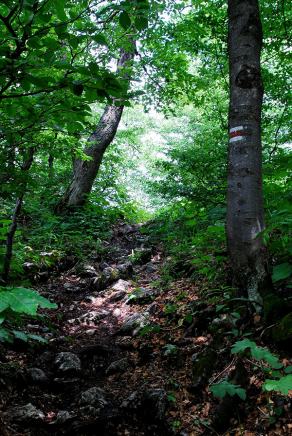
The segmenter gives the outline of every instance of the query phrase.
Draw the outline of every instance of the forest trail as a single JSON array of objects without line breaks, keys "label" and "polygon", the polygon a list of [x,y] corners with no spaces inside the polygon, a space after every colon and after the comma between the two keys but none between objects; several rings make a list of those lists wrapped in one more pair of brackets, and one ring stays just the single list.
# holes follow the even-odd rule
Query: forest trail
[{"label": "forest trail", "polygon": [[[19,349],[17,345],[15,351],[9,351],[0,369],[0,385],[5,394],[2,398],[3,422],[2,434],[13,435],[155,435],[177,434],[175,425],[169,426],[167,415],[174,419],[178,412],[171,411],[171,406],[176,401],[172,390],[180,386],[182,397],[187,394],[183,386],[190,382],[187,375],[185,358],[190,356],[198,346],[196,338],[183,339],[177,328],[165,327],[165,332],[156,332],[158,320],[162,318],[162,324],[168,324],[168,319],[164,311],[165,306],[171,295],[171,289],[166,293],[156,288],[164,260],[161,250],[157,247],[151,247],[147,237],[141,233],[138,225],[121,224],[114,228],[111,240],[106,243],[105,255],[93,257],[84,262],[75,263],[72,268],[51,279],[37,289],[45,296],[58,304],[58,309],[49,313],[48,327],[40,326],[37,322],[28,326],[31,332],[42,335],[49,341],[45,351],[40,347]],[[184,413],[189,413],[190,400],[181,397]],[[175,291],[182,298],[186,298],[180,283]],[[184,348],[177,353],[176,348],[180,345]],[[207,342],[207,338],[201,338],[202,343]],[[189,299],[191,285],[188,284]]]},{"label": "forest trail", "polygon": [[47,312],[47,324],[36,320],[27,326],[28,332],[41,335],[48,340],[48,344],[31,346],[18,342],[8,349],[1,345],[0,384],[0,436],[93,435],[161,436],[173,435],[188,436],[221,434],[251,436],[262,434],[272,436],[290,434],[285,419],[267,432],[267,414],[263,415],[266,399],[260,392],[260,371],[255,377],[253,368],[248,369],[253,384],[250,390],[251,403],[239,403],[232,396],[232,404],[222,409],[207,387],[215,381],[236,371],[235,359],[230,356],[230,339],[222,334],[218,343],[218,335],[213,334],[220,322],[226,323],[226,316],[219,319],[214,306],[200,299],[196,283],[186,278],[175,280],[164,286],[162,281],[164,264],[168,261],[159,245],[153,245],[140,226],[120,223],[114,227],[111,239],[105,242],[101,252],[77,263],[68,258],[66,267],[52,274],[49,280],[36,286],[41,294],[58,304],[58,309]]}]

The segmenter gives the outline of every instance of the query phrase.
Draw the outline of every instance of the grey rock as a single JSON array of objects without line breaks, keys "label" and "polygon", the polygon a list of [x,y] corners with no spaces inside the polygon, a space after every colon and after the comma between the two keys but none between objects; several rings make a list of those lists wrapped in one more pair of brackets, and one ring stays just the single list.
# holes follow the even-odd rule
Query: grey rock
[{"label": "grey rock", "polygon": [[44,413],[40,410],[36,408],[33,404],[29,403],[23,406],[18,406],[13,408],[8,411],[9,418],[13,420],[14,421],[25,423],[26,422],[38,422],[44,419],[45,417]]},{"label": "grey rock", "polygon": [[76,415],[74,415],[69,412],[65,410],[61,410],[57,413],[56,418],[56,419],[49,424],[52,425],[62,425],[66,423],[75,418]]},{"label": "grey rock", "polygon": [[130,286],[130,282],[126,281],[122,279],[119,279],[112,287],[113,290],[118,291],[124,291],[124,292],[128,290]]},{"label": "grey rock", "polygon": [[158,272],[157,271],[157,267],[151,262],[150,262],[146,264],[145,270],[150,273]]},{"label": "grey rock", "polygon": [[143,397],[143,403],[144,405],[150,412],[155,418],[157,420],[162,421],[165,415],[167,406],[167,392],[162,389],[151,389],[146,391],[145,390]]},{"label": "grey rock", "polygon": [[81,394],[79,402],[80,405],[91,406],[100,408],[104,408],[108,403],[105,392],[101,388],[97,387],[93,387],[81,393]]},{"label": "grey rock", "polygon": [[121,290],[121,291],[114,292],[109,298],[108,301],[111,302],[116,302],[121,300],[127,295],[126,291]]},{"label": "grey rock", "polygon": [[28,376],[33,383],[40,384],[46,383],[48,382],[48,378],[44,372],[44,371],[38,368],[28,368],[27,371]]},{"label": "grey rock", "polygon": [[148,324],[149,314],[150,313],[145,312],[143,313],[135,313],[130,316],[126,319],[124,323],[121,327],[119,331],[120,334],[126,334],[126,335],[130,334],[134,335],[134,336],[138,334],[140,330]]},{"label": "grey rock", "polygon": [[117,265],[117,269],[121,278],[124,279],[131,276],[133,273],[133,266],[131,262],[129,261],[122,264]]},{"label": "grey rock", "polygon": [[132,409],[139,409],[137,408],[141,407],[141,396],[138,391],[134,391],[124,400],[123,401],[121,405],[121,408]]},{"label": "grey rock", "polygon": [[127,370],[129,368],[130,364],[128,358],[124,358],[120,359],[111,363],[107,369],[106,372],[107,375],[119,372],[123,372]]},{"label": "grey rock", "polygon": [[157,293],[158,292],[151,289],[143,288],[137,288],[130,296],[130,297],[126,302],[126,304],[145,304],[150,302],[156,297]]},{"label": "grey rock", "polygon": [[56,365],[58,371],[62,373],[68,373],[79,372],[81,369],[81,362],[79,358],[76,354],[69,352],[62,352],[57,354],[55,361],[55,365]]}]

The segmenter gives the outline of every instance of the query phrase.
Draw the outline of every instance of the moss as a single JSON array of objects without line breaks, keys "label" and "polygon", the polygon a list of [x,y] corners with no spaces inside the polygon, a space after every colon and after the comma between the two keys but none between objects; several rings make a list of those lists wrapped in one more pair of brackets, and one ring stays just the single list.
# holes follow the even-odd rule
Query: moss
[{"label": "moss", "polygon": [[284,342],[292,340],[292,312],[290,312],[290,313],[283,317],[279,323],[273,328],[271,334],[272,334],[272,338],[276,343],[280,342]]}]

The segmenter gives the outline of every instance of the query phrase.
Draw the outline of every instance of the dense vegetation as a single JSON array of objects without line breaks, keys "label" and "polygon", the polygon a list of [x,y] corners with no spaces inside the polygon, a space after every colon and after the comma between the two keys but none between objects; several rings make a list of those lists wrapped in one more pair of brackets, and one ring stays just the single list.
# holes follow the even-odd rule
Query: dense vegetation
[{"label": "dense vegetation", "polygon": [[[39,341],[45,348],[47,339],[26,327],[30,320],[46,320],[57,307],[51,294],[42,294],[42,283],[49,283],[79,264],[98,258],[101,264],[113,255],[114,246],[120,244],[114,229],[122,223],[142,224],[141,233],[164,259],[155,286],[166,294],[163,315],[168,327],[190,329],[201,310],[211,310],[219,328],[202,327],[213,337],[213,352],[221,348],[224,336],[228,337],[228,354],[239,356],[233,374],[209,384],[209,392],[221,400],[220,422],[212,421],[218,432],[227,427],[221,421],[231,398],[247,399],[247,384],[239,374],[242,362],[259,361],[263,390],[276,392],[287,402],[292,389],[291,368],[288,364],[288,345],[292,337],[291,309],[292,267],[292,181],[291,134],[289,104],[289,29],[291,14],[285,1],[226,0],[111,0],[28,0],[22,1],[6,0],[0,6],[0,195],[1,199],[0,234],[0,340],[8,350],[20,341],[31,343]],[[206,352],[192,370],[201,374],[200,389],[209,382],[212,372],[204,373],[209,364]],[[190,289],[189,302],[186,290],[170,299],[173,284],[181,281]],[[176,362],[178,348],[167,341],[162,354]],[[142,265],[144,254],[133,246],[129,259],[134,265]],[[141,339],[161,334],[159,325],[142,328]],[[210,422],[198,422],[193,434],[199,434],[199,427],[211,432]],[[171,428],[175,435],[183,429],[180,421],[173,419]],[[191,288],[194,284],[201,306],[195,307]],[[277,423],[276,405],[270,415],[271,426]],[[245,148],[235,148],[236,141],[246,141]],[[140,295],[132,292],[130,298],[135,302]],[[285,403],[279,416],[288,410]],[[169,393],[169,403],[175,401]]]}]

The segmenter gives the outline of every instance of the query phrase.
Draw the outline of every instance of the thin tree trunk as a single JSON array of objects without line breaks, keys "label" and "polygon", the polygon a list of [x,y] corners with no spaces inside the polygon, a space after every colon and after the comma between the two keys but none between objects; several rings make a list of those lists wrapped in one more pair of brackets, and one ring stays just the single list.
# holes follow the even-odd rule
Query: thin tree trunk
[{"label": "thin tree trunk", "polygon": [[[23,202],[23,198],[24,198],[27,181],[25,180],[23,185],[20,190],[20,194],[16,200],[15,206],[10,227],[9,228],[6,239],[6,250],[4,258],[3,267],[2,278],[5,283],[8,281],[11,266],[11,262],[13,253],[13,246],[14,238],[17,228],[17,224],[18,218],[20,214]],[[21,167],[21,169],[24,173],[28,172],[33,162],[33,158],[35,149],[33,147],[29,149],[27,158],[26,158]]]},{"label": "thin tree trunk", "polygon": [[229,33],[228,38],[230,89],[229,122],[229,143],[227,209],[227,242],[233,270],[234,285],[239,289],[240,294],[248,297],[259,310],[262,303],[261,292],[268,282],[268,277],[266,264],[267,257],[260,234],[264,229],[264,216],[262,186],[261,114],[263,91],[260,64],[260,58],[262,43],[262,31],[258,0],[228,0]]},{"label": "thin tree trunk", "polygon": [[[91,191],[103,158],[104,153],[113,140],[117,131],[120,122],[124,107],[122,103],[115,105],[107,105],[103,113],[95,130],[88,139],[88,144],[84,152],[88,156],[92,159],[88,161],[77,159],[74,161],[73,176],[71,183],[57,207],[57,211],[82,206],[86,203],[88,196]],[[131,50],[127,52],[123,50],[117,66],[118,69],[124,68],[134,57],[136,51],[134,41]],[[129,75],[125,74],[125,78],[130,81]]]}]

